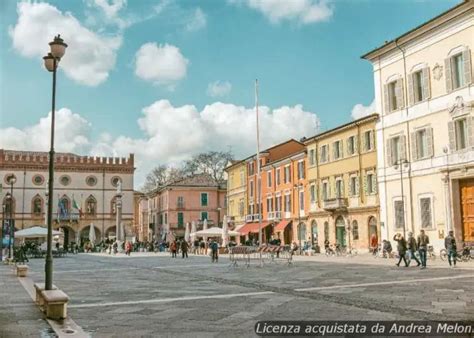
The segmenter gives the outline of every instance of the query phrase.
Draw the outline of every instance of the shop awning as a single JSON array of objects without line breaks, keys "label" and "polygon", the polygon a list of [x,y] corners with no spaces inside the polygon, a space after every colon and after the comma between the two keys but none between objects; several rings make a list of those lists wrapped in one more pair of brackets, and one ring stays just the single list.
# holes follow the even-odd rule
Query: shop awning
[{"label": "shop awning", "polygon": [[[237,231],[243,236],[247,235],[249,233],[258,233],[259,231],[259,223],[247,223],[239,229]],[[263,229],[272,223],[262,222],[261,224],[261,228]]]},{"label": "shop awning", "polygon": [[286,226],[288,226],[289,223],[291,223],[291,220],[281,220],[274,228],[274,232],[276,232],[281,231],[281,232],[285,230]]}]

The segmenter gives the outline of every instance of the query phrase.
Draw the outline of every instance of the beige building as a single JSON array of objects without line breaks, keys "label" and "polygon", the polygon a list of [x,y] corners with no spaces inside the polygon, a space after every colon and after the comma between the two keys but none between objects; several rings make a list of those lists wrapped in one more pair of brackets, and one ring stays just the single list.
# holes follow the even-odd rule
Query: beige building
[{"label": "beige building", "polygon": [[443,237],[453,228],[458,241],[474,242],[474,93],[472,63],[472,52],[474,48],[474,0],[462,3],[363,56],[373,64],[376,110],[381,115],[377,127],[378,174],[383,238],[392,238],[395,233],[419,232],[423,228],[438,251],[443,245]]},{"label": "beige building", "polygon": [[[121,182],[122,196],[122,222],[127,236],[133,236],[134,196],[133,186],[134,164],[134,157],[132,153],[129,158],[81,156],[69,153],[56,153],[55,158],[54,194],[53,199],[53,229],[61,229],[64,233],[64,243],[70,242],[88,238],[90,226],[94,225],[97,242],[108,236],[115,236],[116,226],[116,199],[118,182]],[[36,225],[45,226],[47,201],[46,191],[49,165],[47,152],[12,151],[0,149],[0,177],[3,188],[0,193],[3,208],[1,218],[6,219],[13,218],[16,230],[20,230]],[[7,193],[13,192],[13,199],[7,198]],[[14,177],[14,182],[11,186],[11,177]]]},{"label": "beige building", "polygon": [[241,227],[245,222],[245,217],[247,202],[247,194],[246,190],[247,186],[247,166],[245,161],[236,161],[228,166],[225,170],[227,174],[227,209],[226,213],[229,222],[235,228]]},{"label": "beige building", "polygon": [[324,241],[328,240],[331,244],[337,243],[344,247],[350,247],[364,250],[369,248],[369,239],[372,234],[377,234],[379,239],[379,202],[377,186],[377,161],[375,135],[375,124],[378,118],[378,114],[373,114],[309,138],[304,141],[307,151],[307,185],[304,189],[307,197],[308,217],[306,233],[311,234],[311,239],[324,249]]}]

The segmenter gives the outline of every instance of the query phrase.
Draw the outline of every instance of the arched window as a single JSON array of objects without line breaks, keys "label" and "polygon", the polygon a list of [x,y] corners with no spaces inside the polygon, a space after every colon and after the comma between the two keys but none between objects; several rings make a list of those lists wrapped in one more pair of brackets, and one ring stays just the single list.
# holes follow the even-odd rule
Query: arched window
[{"label": "arched window", "polygon": [[60,215],[60,216],[64,217],[68,216],[70,210],[70,206],[71,206],[69,198],[65,195],[63,195],[59,201],[58,206],[58,211]]},{"label": "arched window", "polygon": [[86,203],[86,214],[89,215],[96,215],[97,209],[97,202],[95,198],[91,195],[87,198]]},{"label": "arched window", "polygon": [[352,232],[353,240],[359,240],[359,235],[358,224],[356,220],[355,219],[352,223]]},{"label": "arched window", "polygon": [[43,200],[40,195],[37,195],[33,198],[32,203],[32,213],[37,216],[41,215],[43,211]]},{"label": "arched window", "polygon": [[5,217],[9,217],[11,215],[15,213],[15,208],[16,204],[15,202],[15,198],[12,198],[9,193],[4,199],[3,202]]}]

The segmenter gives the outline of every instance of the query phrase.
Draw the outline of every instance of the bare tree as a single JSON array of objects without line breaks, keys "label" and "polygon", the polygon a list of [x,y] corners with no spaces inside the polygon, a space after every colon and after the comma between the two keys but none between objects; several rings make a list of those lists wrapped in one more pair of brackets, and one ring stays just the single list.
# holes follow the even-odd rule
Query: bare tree
[{"label": "bare tree", "polygon": [[160,165],[156,167],[147,175],[145,183],[142,189],[145,192],[149,192],[155,189],[177,181],[185,177],[185,173],[182,169],[170,167],[166,165]]},{"label": "bare tree", "polygon": [[224,170],[228,163],[233,160],[233,154],[229,151],[225,152],[209,151],[211,152],[203,153],[199,154],[193,157],[191,161],[193,162],[195,167],[199,173],[205,173],[211,176],[212,179],[217,183],[221,183],[224,179],[225,174]]}]

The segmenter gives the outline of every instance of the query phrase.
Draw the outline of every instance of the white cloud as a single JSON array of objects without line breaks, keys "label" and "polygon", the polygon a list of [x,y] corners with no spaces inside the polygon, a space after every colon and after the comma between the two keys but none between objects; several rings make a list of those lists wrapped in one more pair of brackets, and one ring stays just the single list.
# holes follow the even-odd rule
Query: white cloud
[{"label": "white cloud", "polygon": [[172,88],[179,80],[183,79],[186,75],[189,62],[181,53],[179,48],[169,44],[159,45],[155,43],[146,43],[140,47],[135,56],[135,74],[143,80],[150,81],[156,84],[169,86]]},{"label": "white cloud", "polygon": [[191,32],[199,30],[205,27],[207,23],[207,21],[206,14],[198,7],[193,13],[190,18],[187,24],[186,25],[186,30]]},{"label": "white cloud", "polygon": [[239,4],[243,4],[262,13],[273,23],[278,23],[285,20],[297,22],[299,24],[308,24],[326,21],[332,17],[333,13],[333,9],[326,0],[244,0],[230,0],[229,3]]},{"label": "white cloud", "polygon": [[[159,100],[144,108],[141,116],[137,121],[142,133],[141,137],[135,138],[124,136],[114,137],[104,131],[96,140],[89,137],[92,127],[90,122],[66,108],[59,109],[56,116],[56,138],[55,147],[57,151],[99,156],[126,156],[130,153],[136,154],[136,176],[137,188],[143,183],[148,172],[155,166],[161,163],[172,163],[177,164],[195,154],[210,150],[227,150],[230,145],[236,157],[241,158],[255,153],[256,135],[255,109],[218,102],[207,105],[200,111],[194,105],[174,106],[167,100]],[[259,107],[261,143],[263,149],[291,138],[299,139],[304,136],[312,136],[319,131],[319,120],[316,114],[304,110],[300,104],[292,107],[284,106],[273,110],[265,106]],[[11,127],[0,130],[0,148],[19,150],[47,151],[49,148],[50,116],[41,118],[37,124],[21,129]]]},{"label": "white cloud", "polygon": [[107,18],[112,19],[117,18],[119,12],[122,8],[126,7],[127,1],[125,0],[92,0],[94,5],[98,7],[103,11]]},{"label": "white cloud", "polygon": [[18,21],[14,27],[9,27],[9,32],[15,51],[26,57],[41,59],[49,50],[49,42],[59,33],[68,45],[65,55],[61,61],[59,68],[63,70],[67,76],[79,83],[90,86],[96,86],[105,81],[115,65],[116,53],[122,42],[121,35],[110,37],[101,36],[84,27],[76,18],[69,13],[63,13],[53,6],[46,3],[38,3],[22,2],[17,5]]},{"label": "white cloud", "polygon": [[221,97],[225,96],[229,94],[232,88],[232,86],[230,82],[226,81],[216,81],[209,84],[207,88],[207,95],[211,96],[212,97]]},{"label": "white cloud", "polygon": [[351,115],[353,119],[358,119],[367,116],[376,112],[375,103],[375,99],[369,106],[365,106],[362,104],[357,104],[352,108]]},{"label": "white cloud", "polygon": [[[55,127],[55,150],[62,152],[81,152],[88,151],[90,144],[88,136],[92,125],[85,119],[67,108],[62,108],[56,112]],[[46,117],[41,118],[37,124],[20,129],[11,127],[0,129],[0,148],[16,150],[49,151],[50,145],[51,119],[51,113]]]}]

